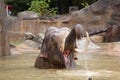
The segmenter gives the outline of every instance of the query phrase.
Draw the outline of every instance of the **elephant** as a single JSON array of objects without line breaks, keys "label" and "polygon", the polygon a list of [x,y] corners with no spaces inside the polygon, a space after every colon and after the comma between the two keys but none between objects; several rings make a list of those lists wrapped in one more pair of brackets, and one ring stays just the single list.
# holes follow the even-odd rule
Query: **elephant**
[{"label": "elephant", "polygon": [[79,52],[81,51],[77,49],[77,40],[78,40],[82,39],[84,32],[85,32],[83,28],[80,24],[77,24],[76,26],[71,29],[70,29],[66,27],[59,28],[53,27],[48,28],[45,33],[45,38],[44,36],[43,42],[41,47],[41,51],[36,60],[34,65],[36,68],[43,69],[60,69],[71,68],[75,68],[76,66],[75,60],[77,59],[75,53],[75,52]]}]

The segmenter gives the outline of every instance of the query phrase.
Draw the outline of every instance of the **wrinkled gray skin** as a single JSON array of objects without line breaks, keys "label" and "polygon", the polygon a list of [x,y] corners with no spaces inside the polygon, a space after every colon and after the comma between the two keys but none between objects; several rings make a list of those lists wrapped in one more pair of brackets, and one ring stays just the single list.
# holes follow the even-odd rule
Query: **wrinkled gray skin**
[{"label": "wrinkled gray skin", "polygon": [[[74,54],[74,50],[77,46],[76,45],[76,41],[77,39],[81,39],[83,34],[83,28],[78,24],[74,27],[72,27],[74,28],[70,30],[70,29],[63,27],[65,28],[61,28],[59,29],[55,27],[51,27],[46,31],[44,40],[43,41],[41,48],[41,52],[37,58],[35,62],[35,66],[36,68],[45,69],[55,68],[57,69],[70,68],[74,68],[76,64],[75,65]],[[67,56],[65,60],[64,54],[63,56],[63,52],[67,50],[70,50],[70,52]],[[64,51],[62,51],[61,49],[61,45],[63,42],[64,39],[65,41],[64,45],[64,49],[63,49]],[[66,62],[66,59],[68,59],[67,60]]]}]

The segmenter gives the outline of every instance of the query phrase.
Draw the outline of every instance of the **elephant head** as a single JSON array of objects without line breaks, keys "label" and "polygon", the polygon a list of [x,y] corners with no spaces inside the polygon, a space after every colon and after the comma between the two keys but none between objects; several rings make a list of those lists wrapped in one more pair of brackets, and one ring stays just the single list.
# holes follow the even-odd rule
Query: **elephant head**
[{"label": "elephant head", "polygon": [[59,29],[55,27],[51,27],[46,31],[44,40],[43,41],[41,48],[41,52],[37,58],[35,62],[35,67],[43,69],[50,68],[56,68],[60,69],[65,68],[70,68],[75,67],[74,54],[77,49],[76,50],[77,46],[76,43],[77,39],[81,39],[83,35],[84,31],[82,27],[80,27],[82,26],[78,24],[70,30],[69,28],[64,27]]}]

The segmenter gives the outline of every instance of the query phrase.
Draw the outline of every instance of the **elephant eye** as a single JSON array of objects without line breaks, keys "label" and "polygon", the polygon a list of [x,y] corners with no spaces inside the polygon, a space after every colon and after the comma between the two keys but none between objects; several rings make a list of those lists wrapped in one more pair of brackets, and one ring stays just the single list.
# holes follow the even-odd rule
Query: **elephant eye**
[{"label": "elephant eye", "polygon": [[55,40],[55,35],[52,35],[51,37],[51,41],[54,42]]}]

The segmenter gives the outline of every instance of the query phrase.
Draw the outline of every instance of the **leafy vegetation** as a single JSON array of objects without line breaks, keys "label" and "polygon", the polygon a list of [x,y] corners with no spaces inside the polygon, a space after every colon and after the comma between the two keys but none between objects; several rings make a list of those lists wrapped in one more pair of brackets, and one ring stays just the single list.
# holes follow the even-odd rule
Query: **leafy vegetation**
[{"label": "leafy vegetation", "polygon": [[50,5],[51,0],[33,0],[30,5],[30,8],[27,10],[33,11],[39,14],[39,16],[51,16],[56,14],[57,12],[57,8],[56,7],[54,8],[50,8],[49,3]]},{"label": "leafy vegetation", "polygon": [[28,10],[36,12],[41,16],[47,16],[45,15],[50,16],[55,15],[57,13],[61,14],[68,13],[69,11],[69,6],[79,6],[80,9],[89,5],[97,1],[98,0],[5,0],[5,3],[12,6],[12,15],[17,15],[17,13],[23,11]]},{"label": "leafy vegetation", "polygon": [[73,5],[77,5],[81,7],[81,8],[84,7],[85,7],[97,1],[98,0],[74,0],[72,1]]}]

